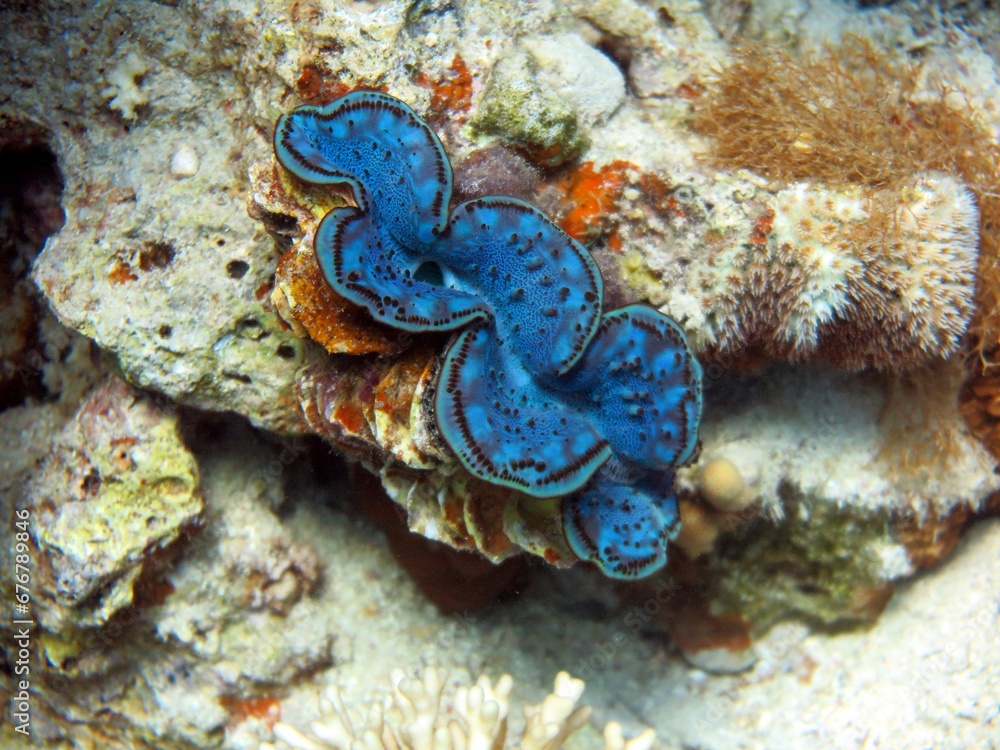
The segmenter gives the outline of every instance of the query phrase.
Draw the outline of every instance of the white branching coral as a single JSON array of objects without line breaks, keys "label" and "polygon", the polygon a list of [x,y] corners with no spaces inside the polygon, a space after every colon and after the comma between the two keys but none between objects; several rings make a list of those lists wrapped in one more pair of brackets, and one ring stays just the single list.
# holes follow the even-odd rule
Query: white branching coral
[{"label": "white branching coral", "polygon": [[108,86],[101,91],[101,96],[109,100],[109,107],[120,112],[124,119],[133,121],[137,119],[136,109],[148,103],[149,99],[147,93],[138,86],[136,81],[148,72],[148,65],[144,58],[135,52],[131,52],[107,72],[105,76]]},{"label": "white branching coral", "polygon": [[780,191],[760,215],[751,234],[721,246],[693,264],[687,294],[695,298],[704,320],[692,327],[695,347],[722,352],[751,352],[791,360],[815,359],[852,369],[899,370],[956,352],[973,314],[978,237],[978,212],[971,192],[954,177],[935,173],[921,175],[903,187],[872,192],[857,185],[832,189],[798,182]]},{"label": "white branching coral", "polygon": [[[507,745],[509,702],[513,681],[509,675],[502,676],[495,685],[487,676],[481,676],[473,686],[459,686],[449,704],[441,701],[447,674],[443,669],[427,668],[420,679],[407,678],[400,672],[393,674],[394,690],[386,708],[382,703],[372,704],[363,720],[346,708],[337,687],[328,687],[320,701],[321,718],[311,724],[308,734],[280,722],[273,729],[278,745],[264,745],[264,750],[291,748],[299,750],[500,750]],[[591,707],[577,705],[585,686],[583,681],[561,671],[556,677],[553,692],[536,705],[525,707],[525,729],[519,741],[509,746],[525,750],[553,750],[561,746],[571,734],[585,725],[590,719]],[[650,750],[655,739],[653,731],[648,729],[632,740],[625,740],[620,725],[612,721],[605,727],[604,736],[607,750]]]},{"label": "white branching coral", "polygon": [[521,750],[547,750],[561,746],[568,736],[586,724],[589,720],[591,713],[590,707],[576,705],[586,685],[582,680],[572,678],[567,672],[559,672],[555,678],[554,691],[538,705],[525,707],[526,725],[520,745]]}]

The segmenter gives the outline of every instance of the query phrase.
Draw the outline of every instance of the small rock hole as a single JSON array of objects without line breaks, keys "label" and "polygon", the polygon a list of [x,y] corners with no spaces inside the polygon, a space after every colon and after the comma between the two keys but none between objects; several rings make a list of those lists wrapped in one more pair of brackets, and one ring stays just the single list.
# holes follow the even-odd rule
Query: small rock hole
[{"label": "small rock hole", "polygon": [[139,267],[146,273],[154,268],[162,269],[168,266],[175,256],[175,249],[170,243],[164,242],[146,242],[144,249],[140,251],[138,258]]},{"label": "small rock hole", "polygon": [[240,260],[232,260],[227,264],[226,269],[228,275],[234,279],[240,279],[245,275],[249,268],[249,264],[247,262]]},{"label": "small rock hole", "polygon": [[102,482],[100,475],[98,474],[96,470],[92,469],[84,478],[82,484],[82,490],[85,495],[92,495],[97,493],[100,489]]},{"label": "small rock hole", "polygon": [[261,339],[269,335],[262,324],[253,317],[248,317],[238,322],[236,331],[239,336],[255,340]]}]

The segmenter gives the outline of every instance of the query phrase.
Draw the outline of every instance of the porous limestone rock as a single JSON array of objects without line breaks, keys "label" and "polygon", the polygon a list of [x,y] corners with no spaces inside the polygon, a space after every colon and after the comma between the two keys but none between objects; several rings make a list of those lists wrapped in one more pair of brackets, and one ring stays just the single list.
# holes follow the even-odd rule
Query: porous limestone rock
[{"label": "porous limestone rock", "polygon": [[[118,380],[109,380],[88,397],[76,415],[67,419],[62,405],[28,405],[0,413],[1,435],[31,440],[22,452],[4,444],[0,501],[5,518],[17,507],[29,510],[29,532],[38,539],[39,553],[30,565],[32,614],[42,627],[32,632],[32,735],[40,740],[101,743],[107,746],[172,748],[219,747],[227,724],[242,710],[239,700],[334,662],[336,634],[327,616],[317,614],[313,598],[323,570],[311,546],[289,535],[272,509],[283,504],[283,481],[306,450],[298,441],[275,445],[258,440],[248,426],[237,421],[187,424],[182,442],[175,415]],[[4,548],[3,563],[12,562]],[[8,625],[2,636],[13,637]]]},{"label": "porous limestone rock", "polygon": [[589,129],[604,122],[611,117],[625,99],[625,81],[621,72],[612,60],[588,43],[579,34],[563,34],[526,40],[525,45],[538,66],[538,76],[542,84],[564,97],[573,107],[580,121]]},{"label": "porous limestone rock", "polygon": [[[678,472],[680,494],[707,502],[707,523],[713,534],[697,552],[706,554],[708,598],[717,612],[738,613],[760,631],[784,613],[794,613],[825,622],[864,620],[879,614],[894,585],[919,567],[937,564],[952,547],[967,517],[1000,487],[990,456],[972,435],[955,408],[957,400],[956,373],[928,373],[904,392],[817,367],[796,368],[773,367],[763,374],[726,382],[723,390],[709,385],[706,417],[702,425],[703,454],[698,464]],[[714,489],[703,485],[703,473],[721,460],[731,464],[741,478],[740,499],[752,498],[753,504],[719,514],[711,497]],[[706,370],[710,383],[724,371],[710,362]],[[910,525],[925,529],[930,538],[906,532]],[[937,403],[926,395],[927,387],[941,392]]]},{"label": "porous limestone rock", "polygon": [[[13,22],[11,44],[24,51],[4,73],[9,81],[31,78],[36,85],[20,88],[4,103],[3,110],[13,120],[33,122],[44,133],[66,183],[62,203],[68,220],[35,263],[33,278],[62,322],[108,349],[131,381],[191,404],[217,409],[234,409],[275,430],[294,431],[303,427],[288,388],[297,366],[308,354],[258,302],[277,258],[270,238],[256,235],[239,193],[240,173],[229,159],[246,143],[246,106],[237,98],[222,104],[238,86],[233,72],[200,41],[201,35],[222,34],[217,49],[239,49],[239,29],[204,26],[184,8],[142,3],[68,15],[54,5],[38,8],[38,27]],[[179,180],[170,171],[171,157],[194,142],[205,144],[198,172]],[[42,44],[32,37],[44,25],[58,29],[97,28],[85,45],[76,31],[67,31]],[[122,30],[132,26],[159,30],[122,43]],[[41,91],[64,91],[63,103],[55,106]],[[123,116],[107,110],[107,96]]]},{"label": "porous limestone rock", "polygon": [[94,389],[48,449],[44,460],[29,480],[17,505],[32,517],[32,538],[35,550],[37,617],[46,630],[57,634],[70,627],[98,627],[133,602],[135,585],[147,566],[184,532],[195,524],[202,510],[196,463],[179,438],[176,417],[135,392],[120,380],[110,378]]}]

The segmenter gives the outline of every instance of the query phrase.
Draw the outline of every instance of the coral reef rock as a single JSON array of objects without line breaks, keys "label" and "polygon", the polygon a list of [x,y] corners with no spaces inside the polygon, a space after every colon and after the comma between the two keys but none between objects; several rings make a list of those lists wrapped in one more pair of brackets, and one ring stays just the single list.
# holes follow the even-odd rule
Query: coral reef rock
[{"label": "coral reef rock", "polygon": [[[876,388],[850,374],[833,372],[817,366],[795,368],[787,365],[750,377],[727,380],[722,391],[708,387],[706,417],[702,425],[703,453],[698,463],[677,473],[683,531],[678,542],[699,563],[705,593],[717,612],[739,614],[759,633],[782,613],[794,612],[824,622],[867,620],[878,614],[896,582],[909,576],[923,562],[938,563],[950,547],[932,553],[927,540],[952,537],[1000,486],[991,457],[970,432],[956,409],[962,368],[952,368],[923,384],[911,384],[895,393],[887,384]],[[925,389],[941,393],[939,407]],[[901,533],[901,526],[923,530],[916,534]]]},{"label": "coral reef rock", "polygon": [[[296,368],[307,354],[258,300],[278,260],[270,238],[256,236],[239,190],[244,168],[235,169],[231,159],[246,142],[246,129],[252,120],[243,103],[233,107],[232,92],[241,89],[232,67],[208,51],[244,49],[237,26],[204,23],[187,7],[142,3],[135,6],[83,10],[72,16],[56,3],[38,7],[34,26],[21,25],[13,7],[3,9],[3,23],[14,31],[9,44],[23,51],[3,74],[4,88],[17,92],[3,103],[4,116],[33,124],[43,133],[65,182],[62,206],[67,220],[36,260],[32,276],[61,322],[91,338],[111,353],[131,381],[200,407],[239,410],[259,424],[285,432],[305,429],[289,386]],[[177,168],[176,153],[197,151],[199,169]],[[42,91],[63,91],[62,104],[56,105]],[[45,43],[37,36],[46,28],[62,30]],[[123,33],[131,27],[147,30],[123,43]],[[214,44],[200,38],[213,28]]]},{"label": "coral reef rock", "polygon": [[108,379],[89,394],[74,417],[58,435],[38,470],[31,477],[17,506],[34,518],[32,537],[36,551],[38,619],[44,628],[56,634],[69,626],[90,627],[105,625],[112,616],[133,602],[136,583],[152,561],[197,522],[202,509],[197,464],[181,441],[175,416],[138,395],[120,380]]},{"label": "coral reef rock", "polygon": [[[31,510],[30,538],[2,537],[0,591],[12,601],[17,543],[32,547],[31,737],[24,741],[10,720],[0,725],[0,746],[251,750],[286,736],[329,747],[312,722],[368,742],[359,712],[380,698],[393,670],[441,664],[464,696],[418,707],[420,728],[388,696],[376,733],[494,742],[505,703],[507,742],[524,737],[523,704],[540,705],[563,669],[585,679],[593,714],[565,746],[603,748],[601,729],[614,718],[633,736],[649,725],[667,747],[988,747],[996,738],[998,523],[1000,420],[997,339],[1000,322],[1000,13],[988,3],[639,0],[493,1],[187,0],[84,3],[0,2],[0,173],[0,511],[9,532],[15,509]],[[506,194],[531,203],[590,253],[604,276],[605,309],[645,302],[680,321],[704,371],[703,453],[674,477],[681,528],[663,572],[624,586],[581,564],[564,532],[561,498],[539,498],[477,478],[460,463],[438,429],[434,402],[451,333],[393,330],[331,289],[313,246],[323,216],[352,209],[349,191],[307,185],[274,163],[274,122],[303,104],[320,107],[361,89],[398,98],[433,129],[456,166],[456,202]],[[391,499],[396,523],[451,547],[439,576],[410,577],[379,529],[348,498],[360,492],[341,459],[369,468]],[[482,597],[433,600],[420,591],[462,579]],[[509,581],[470,576],[526,551]],[[519,689],[501,702],[497,683],[475,688],[478,674],[512,675]],[[400,555],[408,569],[435,564],[422,540]],[[556,740],[580,704],[570,695],[551,721]],[[0,625],[8,667],[12,667],[14,632],[8,616]],[[339,685],[342,709],[320,701],[330,685]]]},{"label": "coral reef rock", "polygon": [[550,167],[561,165],[579,155],[588,145],[585,131],[581,128],[577,111],[569,100],[538,81],[538,64],[527,51],[519,51],[499,63],[491,73],[471,124],[478,131],[485,134],[499,136],[505,141],[523,148],[532,160]]}]

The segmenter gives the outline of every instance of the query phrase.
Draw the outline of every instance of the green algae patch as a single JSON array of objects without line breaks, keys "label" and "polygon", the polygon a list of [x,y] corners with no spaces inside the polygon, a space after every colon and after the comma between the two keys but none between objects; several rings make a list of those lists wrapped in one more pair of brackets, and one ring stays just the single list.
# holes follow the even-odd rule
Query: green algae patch
[{"label": "green algae patch", "polygon": [[714,609],[739,613],[759,632],[783,617],[800,616],[827,625],[874,619],[892,592],[882,573],[884,568],[878,551],[899,546],[890,533],[890,517],[886,511],[859,517],[856,509],[841,508],[825,503],[805,503],[786,487],[784,501],[786,516],[775,529],[772,521],[761,518],[720,543],[718,553],[711,560],[712,600]]},{"label": "green algae patch", "polygon": [[42,467],[30,482],[25,497],[39,520],[35,527],[42,624],[52,632],[61,632],[67,624],[85,627],[100,626],[133,602],[135,581],[146,571],[146,564],[178,538],[184,528],[195,523],[203,508],[197,463],[180,438],[176,415],[141,396],[116,378],[97,386],[64,429]]},{"label": "green algae patch", "polygon": [[556,166],[576,158],[587,148],[589,142],[579,123],[577,114],[571,104],[554,92],[542,86],[537,77],[538,68],[530,54],[521,51],[500,62],[490,74],[476,114],[470,123],[474,133],[497,136],[525,150],[533,160],[545,166]]}]

